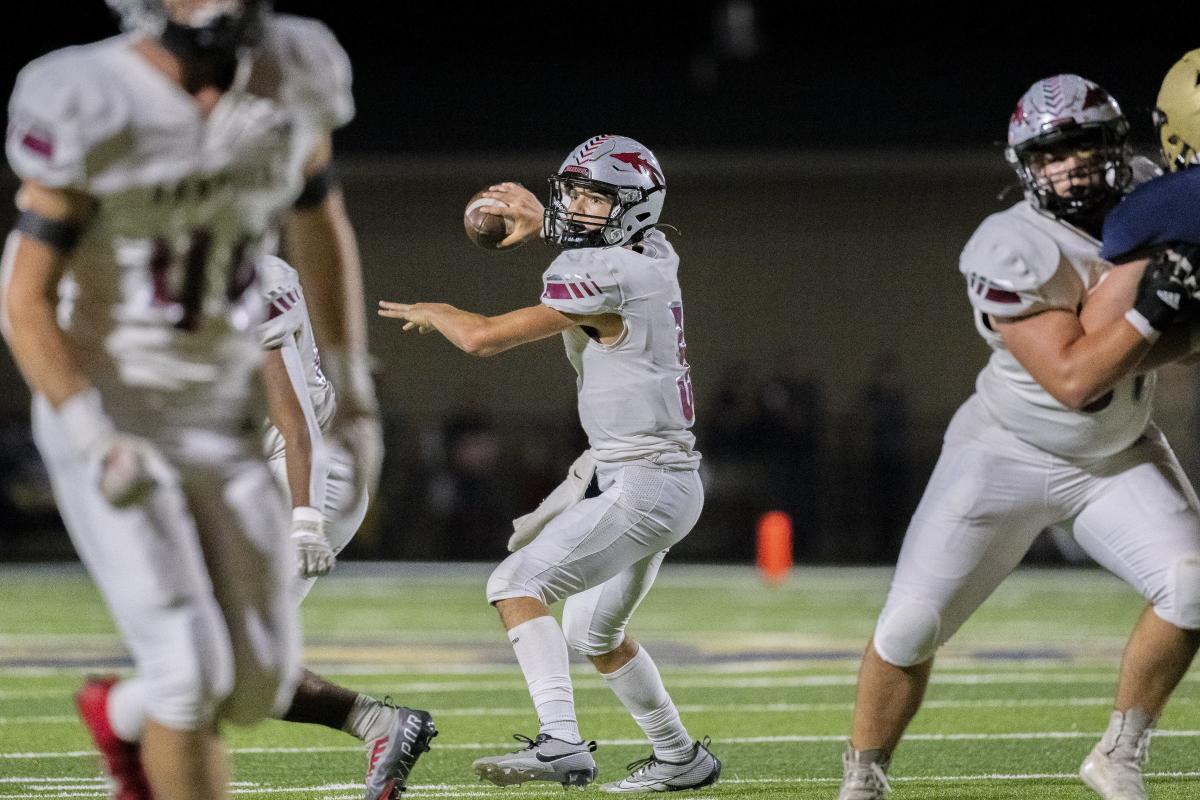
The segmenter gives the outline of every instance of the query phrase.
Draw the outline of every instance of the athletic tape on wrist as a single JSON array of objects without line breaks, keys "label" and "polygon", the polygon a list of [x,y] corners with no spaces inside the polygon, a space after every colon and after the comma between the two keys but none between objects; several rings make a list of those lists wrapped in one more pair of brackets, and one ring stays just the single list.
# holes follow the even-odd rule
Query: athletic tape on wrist
[{"label": "athletic tape on wrist", "polygon": [[1144,315],[1134,309],[1131,309],[1124,314],[1126,320],[1138,331],[1140,335],[1150,343],[1155,343],[1162,333],[1151,325]]}]

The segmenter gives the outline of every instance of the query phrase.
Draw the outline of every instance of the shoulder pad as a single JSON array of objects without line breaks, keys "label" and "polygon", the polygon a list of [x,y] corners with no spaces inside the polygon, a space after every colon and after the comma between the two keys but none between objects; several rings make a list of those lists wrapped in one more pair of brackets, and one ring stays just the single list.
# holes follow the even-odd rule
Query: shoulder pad
[{"label": "shoulder pad", "polygon": [[1195,213],[1200,204],[1200,170],[1193,169],[1161,176],[1138,187],[1110,212],[1104,223],[1101,256],[1112,263],[1125,263],[1150,254],[1157,250],[1175,243],[1200,244],[1200,214]]},{"label": "shoulder pad", "polygon": [[604,313],[618,313],[623,304],[622,291],[611,267],[603,255],[603,248],[577,248],[563,251],[551,264],[543,276],[543,292],[541,298],[543,304],[565,313],[588,315]]},{"label": "shoulder pad", "polygon": [[279,60],[286,81],[285,98],[314,114],[324,129],[331,130],[341,127],[353,118],[355,111],[353,96],[351,92],[352,74],[349,58],[331,30],[322,21],[286,14],[276,14],[273,18],[270,35],[270,46]]},{"label": "shoulder pad", "polygon": [[119,103],[106,88],[102,66],[95,63],[98,44],[66,48],[46,55],[28,64],[18,75],[10,101],[6,151],[10,165],[20,178],[37,181],[50,187],[86,190],[87,175],[86,158],[93,143],[103,140],[119,122]]},{"label": "shoulder pad", "polygon": [[1003,317],[1021,316],[1047,307],[1041,288],[1050,282],[1059,269],[1061,252],[1054,240],[1029,220],[1023,219],[1014,213],[1015,208],[988,217],[967,243],[960,257],[959,269],[967,279],[969,298],[973,306],[985,313]]}]

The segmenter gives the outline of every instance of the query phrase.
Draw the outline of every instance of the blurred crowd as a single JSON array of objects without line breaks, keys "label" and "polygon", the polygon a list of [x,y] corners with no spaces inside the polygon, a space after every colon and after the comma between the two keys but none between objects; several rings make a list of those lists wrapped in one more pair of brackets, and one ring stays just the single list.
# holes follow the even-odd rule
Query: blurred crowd
[{"label": "blurred crowd", "polygon": [[[756,520],[768,510],[784,510],[793,518],[798,562],[893,562],[928,466],[913,451],[910,411],[895,353],[884,353],[852,405],[831,409],[824,386],[807,371],[799,355],[781,359],[779,368],[734,367],[708,381],[710,392],[700,394],[696,433],[706,488],[706,509],[693,534],[676,548],[677,557],[690,560],[752,561]],[[513,518],[530,510],[564,478],[567,466],[587,445],[572,404],[554,418],[502,411],[470,399],[450,407],[440,419],[420,419],[394,415],[386,418],[387,455],[380,491],[367,522],[348,549],[347,557],[423,560],[496,560],[502,557]],[[71,556],[70,547],[58,521],[44,471],[30,440],[27,419],[13,419],[0,426],[0,512],[6,521],[0,537],[0,560]]]}]

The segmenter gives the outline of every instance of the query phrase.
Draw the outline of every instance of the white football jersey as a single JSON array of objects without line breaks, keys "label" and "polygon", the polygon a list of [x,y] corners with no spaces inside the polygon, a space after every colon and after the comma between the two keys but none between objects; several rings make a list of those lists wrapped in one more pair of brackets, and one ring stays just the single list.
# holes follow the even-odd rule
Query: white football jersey
[{"label": "white football jersey", "polygon": [[[280,348],[289,337],[299,351],[304,375],[304,387],[295,387],[298,392],[303,388],[309,398],[321,432],[326,434],[336,411],[336,396],[333,388],[321,371],[319,355],[298,274],[290,265],[275,256],[266,256],[258,264],[258,276],[259,286],[267,306],[267,320],[257,328],[262,349]],[[264,435],[264,453],[270,459],[283,457],[286,443],[277,428],[268,421]]]},{"label": "white football jersey", "polygon": [[618,314],[624,321],[624,332],[616,343],[603,345],[577,326],[562,333],[567,353],[578,375],[578,412],[595,458],[607,462],[647,459],[664,465],[695,466],[700,458],[690,429],[694,421],[693,393],[686,351],[682,297],[677,275],[679,259],[662,232],[652,231],[641,241],[641,252],[621,247],[567,249],[562,252],[545,272],[541,303],[560,312],[583,315]]},{"label": "white football jersey", "polygon": [[314,20],[275,14],[263,44],[207,118],[201,115],[192,98],[135,51],[136,35],[128,34],[54,52],[28,64],[18,77],[10,105],[7,156],[17,176],[51,187],[81,191],[97,200],[97,209],[69,260],[60,291],[60,322],[78,352],[87,375],[111,401],[115,393],[135,408],[108,408],[120,424],[143,413],[138,402],[151,394],[180,421],[239,419],[251,395],[261,352],[253,330],[262,317],[262,300],[251,290],[256,260],[276,246],[278,221],[303,188],[302,166],[320,136],[353,116],[348,59],[328,29]]},{"label": "white football jersey", "polygon": [[977,329],[994,351],[975,385],[985,407],[998,422],[1026,442],[1068,459],[1106,456],[1127,448],[1144,432],[1149,422],[1156,376],[1126,376],[1111,391],[1082,411],[1073,411],[1057,401],[1029,373],[1006,348],[1001,336],[994,330],[986,317],[1017,318],[1049,309],[1064,309],[1076,314],[1111,265],[1099,256],[1100,243],[1084,232],[1036,209],[1026,201],[988,217],[969,240],[960,257],[960,270],[966,277]]}]

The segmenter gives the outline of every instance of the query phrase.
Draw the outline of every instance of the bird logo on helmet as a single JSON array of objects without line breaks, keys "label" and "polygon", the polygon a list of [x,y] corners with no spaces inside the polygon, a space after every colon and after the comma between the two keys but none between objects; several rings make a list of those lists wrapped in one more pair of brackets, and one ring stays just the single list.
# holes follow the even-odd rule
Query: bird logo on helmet
[{"label": "bird logo on helmet", "polygon": [[1157,99],[1153,116],[1159,135],[1164,162],[1171,171],[1176,171],[1200,164],[1200,48],[1189,52],[1173,65],[1164,78]]},{"label": "bird logo on helmet", "polygon": [[[1016,172],[1029,201],[1056,216],[1069,221],[1105,211],[1122,197],[1131,183],[1130,152],[1126,142],[1129,125],[1116,100],[1100,86],[1077,75],[1063,74],[1037,81],[1023,94],[1009,120],[1005,157]],[[1071,184],[1066,192],[1056,191],[1053,181],[1042,172],[1041,165],[1047,160],[1073,153],[1087,154],[1080,164],[1058,178]]]},{"label": "bird logo on helmet", "polygon": [[[556,174],[549,179],[551,191],[544,218],[544,236],[547,241],[566,248],[616,246],[635,243],[657,224],[665,201],[666,181],[657,159],[648,148],[631,138],[613,135],[600,135],[588,139],[573,150],[566,158]],[[572,189],[583,189],[602,194],[611,200],[612,206],[607,216],[595,216],[569,211]]]}]

